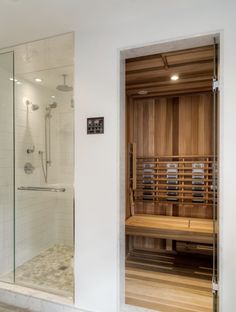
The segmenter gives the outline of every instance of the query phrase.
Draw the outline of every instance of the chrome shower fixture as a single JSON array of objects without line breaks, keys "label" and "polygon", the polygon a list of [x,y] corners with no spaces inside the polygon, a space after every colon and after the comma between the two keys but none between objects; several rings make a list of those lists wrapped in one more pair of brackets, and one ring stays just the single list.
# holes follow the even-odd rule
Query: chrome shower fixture
[{"label": "chrome shower fixture", "polygon": [[30,104],[31,106],[32,111],[35,111],[39,109],[39,105],[35,104],[34,104],[28,100],[25,101],[27,102],[25,102],[28,108]]},{"label": "chrome shower fixture", "polygon": [[49,104],[49,107],[52,108],[56,108],[57,106],[57,102],[54,101],[53,103]]},{"label": "chrome shower fixture", "polygon": [[67,75],[65,74],[61,75],[63,76],[63,81],[65,82],[61,85],[59,85],[55,88],[58,90],[64,92],[72,91],[73,89],[73,87],[67,85],[66,83],[66,79]]},{"label": "chrome shower fixture", "polygon": [[53,101],[55,102],[53,102],[46,107],[46,112],[47,112],[45,116],[45,117],[49,117],[50,119],[51,115],[51,110],[56,108],[57,106],[57,102]]},{"label": "chrome shower fixture", "polygon": [[33,148],[29,148],[26,150],[27,154],[29,154],[34,153],[35,149],[35,146],[31,147]]},{"label": "chrome shower fixture", "polygon": [[51,167],[52,163],[51,156],[51,119],[52,117],[51,110],[56,108],[58,104],[56,103],[58,102],[54,101],[51,103],[47,105],[49,106],[46,106],[45,120],[45,151],[39,151],[40,158],[41,162],[42,169],[45,181],[46,184],[48,180],[48,168]]},{"label": "chrome shower fixture", "polygon": [[36,104],[32,104],[32,111],[38,110],[39,108],[40,107]]},{"label": "chrome shower fixture", "polygon": [[71,105],[70,103],[71,108],[74,108],[74,99],[72,97],[71,101]]},{"label": "chrome shower fixture", "polygon": [[46,107],[46,111],[51,111],[51,109],[53,109],[57,107],[57,102],[53,101],[55,102],[53,102]]}]

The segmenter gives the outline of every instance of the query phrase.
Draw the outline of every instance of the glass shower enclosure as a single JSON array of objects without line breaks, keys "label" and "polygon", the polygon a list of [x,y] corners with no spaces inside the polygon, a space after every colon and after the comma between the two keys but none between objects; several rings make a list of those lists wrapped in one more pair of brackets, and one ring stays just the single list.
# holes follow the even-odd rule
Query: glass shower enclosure
[{"label": "glass shower enclosure", "polygon": [[0,280],[40,290],[73,299],[73,243],[73,214],[74,144],[73,57],[73,33],[59,36],[17,46],[10,51],[0,54],[0,160],[0,193]]},{"label": "glass shower enclosure", "polygon": [[14,169],[14,85],[13,81],[14,75],[14,52],[0,53],[0,131],[0,150],[1,148],[0,156],[0,252],[0,273],[1,281],[10,282],[14,282],[14,259],[15,261],[14,252],[14,182],[15,178]]}]

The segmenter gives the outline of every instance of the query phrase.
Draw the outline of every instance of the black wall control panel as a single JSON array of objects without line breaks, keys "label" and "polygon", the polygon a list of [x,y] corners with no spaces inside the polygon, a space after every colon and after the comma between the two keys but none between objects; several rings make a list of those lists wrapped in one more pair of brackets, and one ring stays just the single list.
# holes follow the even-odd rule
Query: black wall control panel
[{"label": "black wall control panel", "polygon": [[87,134],[103,134],[104,132],[104,117],[95,117],[91,118],[87,118]]}]

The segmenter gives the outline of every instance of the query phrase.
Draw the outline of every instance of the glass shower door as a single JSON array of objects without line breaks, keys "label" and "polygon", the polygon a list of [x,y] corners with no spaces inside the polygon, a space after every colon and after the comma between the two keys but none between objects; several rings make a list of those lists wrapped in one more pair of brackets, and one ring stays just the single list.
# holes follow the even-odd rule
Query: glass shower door
[{"label": "glass shower door", "polygon": [[0,54],[0,281],[14,283],[14,204],[14,52],[8,52]]}]

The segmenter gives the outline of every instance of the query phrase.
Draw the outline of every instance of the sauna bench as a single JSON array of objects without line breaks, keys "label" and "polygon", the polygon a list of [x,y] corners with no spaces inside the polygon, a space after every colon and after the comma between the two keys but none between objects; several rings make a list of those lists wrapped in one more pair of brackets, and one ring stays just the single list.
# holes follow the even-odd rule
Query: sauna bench
[{"label": "sauna bench", "polygon": [[135,215],[128,218],[125,223],[126,227],[126,234],[133,236],[140,236],[156,238],[168,239],[180,241],[185,241],[201,243],[212,244],[213,242],[213,221],[210,219],[190,218],[186,217],[161,216],[151,215],[143,215]]}]

